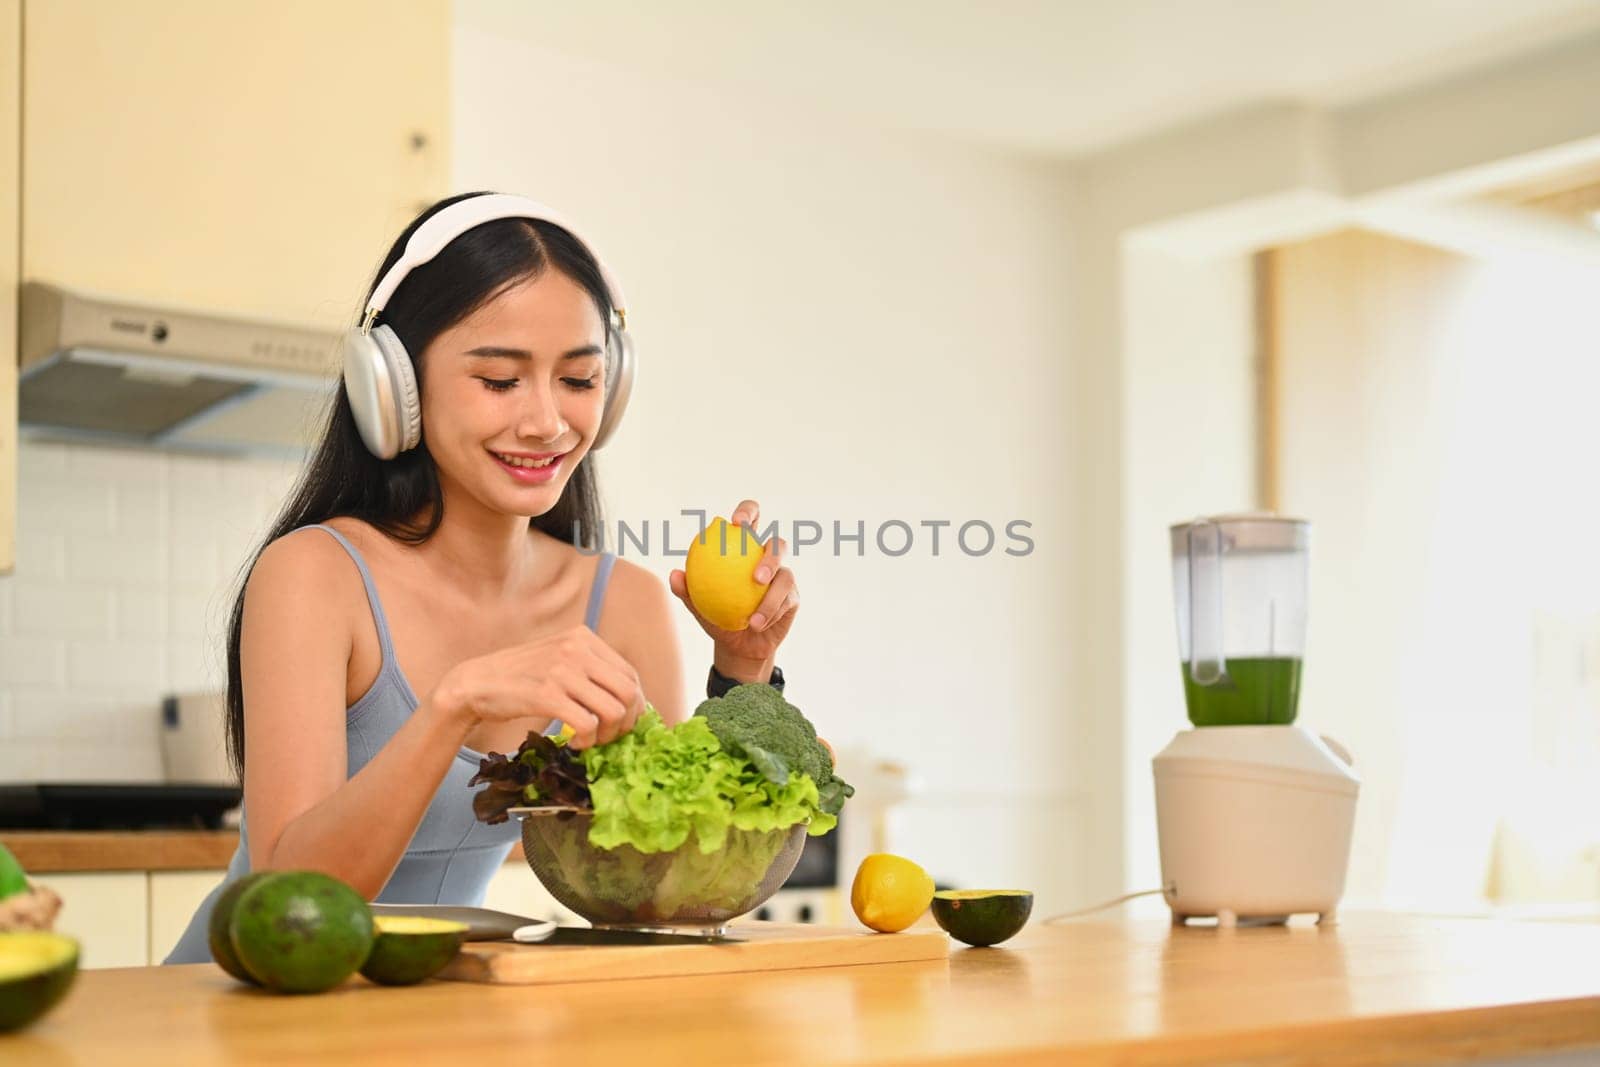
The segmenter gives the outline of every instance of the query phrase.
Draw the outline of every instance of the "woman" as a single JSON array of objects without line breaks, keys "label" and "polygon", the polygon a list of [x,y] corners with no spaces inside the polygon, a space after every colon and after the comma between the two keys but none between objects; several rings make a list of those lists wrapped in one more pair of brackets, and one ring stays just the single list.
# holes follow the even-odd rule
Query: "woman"
[{"label": "woman", "polygon": [[[341,878],[370,899],[402,903],[478,904],[518,833],[515,821],[493,827],[475,822],[467,783],[484,751],[514,751],[530,731],[572,727],[576,747],[609,741],[632,727],[647,698],[669,723],[687,715],[674,628],[660,580],[639,566],[593,550],[603,535],[592,452],[614,429],[632,377],[616,281],[570,228],[534,202],[496,194],[469,194],[436,204],[411,224],[390,250],[369,293],[364,323],[346,339],[345,374],[319,447],[252,565],[233,609],[228,645],[227,733],[249,813],[224,883],[255,869],[316,869]],[[727,632],[701,618],[689,602],[682,571],[671,571],[669,586],[714,641],[709,693],[743,682],[783,684],[773,660],[799,605],[792,573],[781,562],[786,545],[775,537],[766,547],[756,578],[772,582],[748,629]],[[220,885],[201,906],[166,963],[209,961],[205,925]],[[745,499],[729,521],[754,527],[759,505]]]}]

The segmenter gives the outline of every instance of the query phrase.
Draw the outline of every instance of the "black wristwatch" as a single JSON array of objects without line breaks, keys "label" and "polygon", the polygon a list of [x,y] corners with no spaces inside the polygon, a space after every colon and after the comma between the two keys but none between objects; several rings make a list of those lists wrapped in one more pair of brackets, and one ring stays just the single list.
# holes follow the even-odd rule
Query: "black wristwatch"
[{"label": "black wristwatch", "polygon": [[[744,684],[735,679],[729,678],[721,674],[713,665],[709,672],[706,690],[708,698],[721,697],[737,685]],[[782,693],[785,682],[781,669],[775,665],[772,670],[768,684]]]}]

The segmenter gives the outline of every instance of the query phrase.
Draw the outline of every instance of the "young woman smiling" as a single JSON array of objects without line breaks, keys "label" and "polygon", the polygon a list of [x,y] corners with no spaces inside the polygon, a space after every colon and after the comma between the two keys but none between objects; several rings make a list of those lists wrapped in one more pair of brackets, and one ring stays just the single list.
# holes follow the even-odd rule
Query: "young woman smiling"
[{"label": "young woman smiling", "polygon": [[[249,570],[233,609],[228,644],[227,733],[249,815],[223,885],[255,869],[318,869],[342,879],[372,900],[477,905],[518,834],[515,821],[491,827],[474,820],[467,783],[484,751],[514,751],[530,731],[573,727],[577,747],[611,740],[632,727],[647,698],[669,723],[688,712],[667,588],[652,573],[608,553],[590,554],[603,531],[593,455],[616,427],[631,386],[631,353],[619,286],[571,227],[534,201],[498,194],[470,194],[434,204],[395,240],[370,291],[362,324],[346,338],[345,373],[320,444]],[[667,584],[714,641],[710,689],[742,682],[783,684],[773,660],[798,611],[798,597],[781,538],[766,545],[757,580],[772,580],[750,628],[725,631],[694,613],[679,569]],[[206,923],[220,885],[201,906],[166,963],[207,961]],[[760,520],[757,501],[743,500],[729,521],[753,527]]]}]

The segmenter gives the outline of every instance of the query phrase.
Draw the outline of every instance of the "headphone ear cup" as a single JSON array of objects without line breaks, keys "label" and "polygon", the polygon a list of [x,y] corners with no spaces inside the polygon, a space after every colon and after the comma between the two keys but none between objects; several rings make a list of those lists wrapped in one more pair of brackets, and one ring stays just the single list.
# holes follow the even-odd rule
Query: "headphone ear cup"
[{"label": "headphone ear cup", "polygon": [[404,346],[388,325],[381,325],[372,330],[370,335],[383,355],[384,362],[392,383],[396,420],[395,424],[399,432],[398,452],[407,451],[417,446],[421,439],[421,418],[420,399],[412,361]]},{"label": "headphone ear cup", "polygon": [[380,459],[387,460],[416,445],[420,439],[420,410],[412,366],[403,346],[388,326],[380,326],[367,334],[356,328],[346,332],[343,349],[343,378],[351,411],[363,441],[370,452]]},{"label": "headphone ear cup", "polygon": [[600,427],[590,451],[598,450],[606,443],[620,423],[631,393],[636,373],[636,354],[631,337],[625,330],[609,329],[606,376],[606,399]]}]

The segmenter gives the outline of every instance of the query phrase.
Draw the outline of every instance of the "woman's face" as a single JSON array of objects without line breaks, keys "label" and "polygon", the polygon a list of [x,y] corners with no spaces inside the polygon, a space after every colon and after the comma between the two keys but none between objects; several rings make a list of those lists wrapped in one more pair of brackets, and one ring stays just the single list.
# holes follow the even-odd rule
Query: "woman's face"
[{"label": "woman's face", "polygon": [[572,473],[593,442],[603,413],[605,329],[598,308],[586,289],[553,267],[535,279],[513,284],[432,342],[423,353],[422,400],[424,438],[445,486],[463,490],[488,509],[520,516],[542,515],[557,503]]}]

